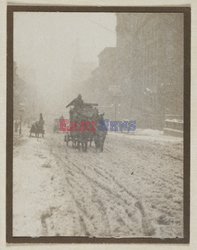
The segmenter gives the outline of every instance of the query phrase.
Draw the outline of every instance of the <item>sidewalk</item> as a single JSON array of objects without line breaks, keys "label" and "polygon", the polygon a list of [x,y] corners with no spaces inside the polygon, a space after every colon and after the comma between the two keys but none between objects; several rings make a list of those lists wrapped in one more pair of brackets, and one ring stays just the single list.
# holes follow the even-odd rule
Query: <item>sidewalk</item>
[{"label": "sidewalk", "polygon": [[115,131],[113,132],[109,131],[107,132],[111,135],[114,135],[121,136],[133,139],[136,138],[134,139],[146,140],[155,141],[172,142],[183,142],[183,137],[178,137],[167,135],[165,135],[163,131],[150,129],[138,129],[135,131],[125,132]]}]

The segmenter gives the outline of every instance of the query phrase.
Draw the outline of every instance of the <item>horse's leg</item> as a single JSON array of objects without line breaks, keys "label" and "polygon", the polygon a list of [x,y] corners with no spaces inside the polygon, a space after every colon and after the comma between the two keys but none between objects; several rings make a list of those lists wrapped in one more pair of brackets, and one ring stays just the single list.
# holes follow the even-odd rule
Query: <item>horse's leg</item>
[{"label": "horse's leg", "polygon": [[88,142],[86,139],[85,143],[84,147],[85,145],[85,152],[87,152],[87,148]]},{"label": "horse's leg", "polygon": [[82,151],[85,152],[85,145],[84,138],[82,138],[82,142],[81,143],[82,147]]},{"label": "horse's leg", "polygon": [[102,140],[100,144],[100,149],[102,153],[103,151],[104,141]]},{"label": "horse's leg", "polygon": [[98,146],[97,139],[95,137],[94,140],[96,151],[97,153]]},{"label": "horse's leg", "polygon": [[66,144],[68,147],[69,142],[69,138],[66,134],[65,137]]},{"label": "horse's leg", "polygon": [[77,144],[77,148],[80,152],[81,142],[78,137]]},{"label": "horse's leg", "polygon": [[96,139],[96,143],[97,153],[99,149],[100,152],[100,138],[98,136]]},{"label": "horse's leg", "polygon": [[76,148],[76,138],[72,136],[71,138],[72,142],[72,148]]}]

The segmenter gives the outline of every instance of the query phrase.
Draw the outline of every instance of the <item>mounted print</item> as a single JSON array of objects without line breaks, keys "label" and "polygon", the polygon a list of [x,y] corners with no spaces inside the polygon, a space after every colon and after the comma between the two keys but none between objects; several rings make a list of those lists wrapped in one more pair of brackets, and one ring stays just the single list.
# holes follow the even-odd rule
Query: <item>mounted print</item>
[{"label": "mounted print", "polygon": [[49,6],[15,6],[9,5],[7,11],[7,200],[7,242],[12,243],[168,243],[188,243],[189,239],[190,161],[189,163],[190,122],[190,7],[117,7]]}]

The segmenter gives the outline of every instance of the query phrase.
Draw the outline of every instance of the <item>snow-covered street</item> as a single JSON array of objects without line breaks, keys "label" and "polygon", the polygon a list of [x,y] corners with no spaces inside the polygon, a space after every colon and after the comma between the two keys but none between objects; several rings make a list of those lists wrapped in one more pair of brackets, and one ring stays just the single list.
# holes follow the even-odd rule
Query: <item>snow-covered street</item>
[{"label": "snow-covered street", "polygon": [[14,186],[13,195],[13,236],[20,236],[84,236],[107,237],[152,237],[167,238],[183,237],[183,143],[182,138],[168,137],[161,134],[141,133],[130,135],[118,133],[109,133],[106,138],[103,153],[96,153],[95,148],[89,148],[87,153],[81,152],[65,145],[63,133],[49,133],[43,138],[29,138],[27,132],[14,147],[13,174],[13,182]]}]

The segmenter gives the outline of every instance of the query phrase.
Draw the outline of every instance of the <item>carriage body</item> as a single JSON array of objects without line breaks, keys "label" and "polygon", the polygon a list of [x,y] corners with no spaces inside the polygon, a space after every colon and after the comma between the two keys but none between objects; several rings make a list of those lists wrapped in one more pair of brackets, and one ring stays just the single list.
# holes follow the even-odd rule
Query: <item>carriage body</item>
[{"label": "carriage body", "polygon": [[35,134],[35,137],[39,137],[40,133],[41,134],[43,138],[44,136],[44,132],[45,134],[44,128],[44,124],[38,123],[40,122],[37,122],[33,123],[30,129],[30,135],[28,136],[32,137],[32,134]]},{"label": "carriage body", "polygon": [[[70,109],[70,120],[69,118],[70,124],[69,123],[71,129],[72,127],[74,122],[77,127],[72,129],[66,133],[65,138],[67,145],[69,144],[69,141],[72,141],[72,146],[78,148],[78,149],[82,148],[83,151],[87,151],[87,150],[88,142],[91,147],[93,140],[95,143],[96,148],[100,148],[101,148],[101,152],[103,149],[103,145],[100,147],[100,143],[96,143],[100,141],[101,137],[101,133],[100,133],[98,128],[99,120],[99,114],[98,110],[95,106],[95,105],[83,103],[84,104],[77,108],[75,107]],[[84,125],[86,126],[81,127],[81,122],[86,124]],[[106,132],[104,137],[102,132],[102,138],[105,138],[106,134]],[[104,141],[103,139],[103,143],[104,145]]]}]

